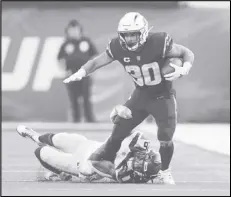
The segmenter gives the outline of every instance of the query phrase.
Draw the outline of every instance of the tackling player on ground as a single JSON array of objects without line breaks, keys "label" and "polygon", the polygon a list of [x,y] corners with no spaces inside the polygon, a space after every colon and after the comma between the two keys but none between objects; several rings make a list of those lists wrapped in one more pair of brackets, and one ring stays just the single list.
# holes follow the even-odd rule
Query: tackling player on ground
[{"label": "tackling player on ground", "polygon": [[[149,146],[149,140],[144,136],[142,132],[135,131],[123,141],[122,145],[116,156],[115,165],[109,161],[105,161],[99,166],[102,171],[107,172],[106,176],[98,171],[94,171],[91,164],[95,161],[90,162],[89,157],[96,149],[102,145],[100,142],[88,139],[82,135],[74,133],[59,133],[53,134],[51,133],[41,134],[28,127],[21,125],[19,125],[16,130],[23,137],[31,139],[39,146],[35,151],[35,155],[43,167],[49,171],[45,175],[45,180],[58,180],[67,181],[71,180],[79,182],[110,182],[133,183],[145,183],[153,179],[159,171],[161,167],[160,155],[151,148]],[[111,119],[114,123],[114,117],[120,115],[125,118],[129,109],[124,109],[127,107],[121,106],[116,106],[111,114]]]},{"label": "tackling player on ground", "polygon": [[[107,65],[116,60],[120,62],[124,67],[125,71],[129,73],[134,80],[136,88],[129,99],[125,104],[131,111],[132,116],[130,119],[118,118],[113,128],[112,134],[104,144],[96,151],[92,154],[91,159],[100,162],[103,160],[114,162],[115,157],[117,152],[120,148],[122,141],[129,135],[131,131],[145,119],[150,114],[155,118],[158,129],[157,135],[160,142],[160,147],[159,151],[161,156],[162,164],[162,169],[156,181],[160,183],[175,184],[174,180],[171,174],[170,168],[170,164],[174,150],[173,135],[175,131],[177,120],[177,111],[175,95],[175,91],[172,86],[172,81],[184,76],[188,75],[194,61],[194,55],[191,50],[181,45],[174,43],[172,38],[166,32],[160,32],[150,33],[147,20],[140,14],[136,12],[131,12],[124,15],[120,21],[118,27],[118,36],[114,38],[110,41],[106,50],[98,56],[84,64],[81,69],[64,81],[65,84],[74,81],[79,80],[100,68]],[[165,62],[170,58],[181,58],[183,62],[183,66],[181,67],[171,64],[175,71],[163,76],[161,71]],[[93,164],[93,168],[98,168],[98,165]]]}]

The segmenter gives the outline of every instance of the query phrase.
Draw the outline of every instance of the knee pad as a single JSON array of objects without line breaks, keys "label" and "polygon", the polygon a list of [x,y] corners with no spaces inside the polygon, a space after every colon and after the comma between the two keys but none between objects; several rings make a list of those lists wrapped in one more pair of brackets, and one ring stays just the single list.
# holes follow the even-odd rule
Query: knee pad
[{"label": "knee pad", "polygon": [[122,123],[128,119],[126,119],[125,118],[118,116],[120,115],[116,115],[113,119],[113,124],[115,124],[119,125],[124,124]]}]

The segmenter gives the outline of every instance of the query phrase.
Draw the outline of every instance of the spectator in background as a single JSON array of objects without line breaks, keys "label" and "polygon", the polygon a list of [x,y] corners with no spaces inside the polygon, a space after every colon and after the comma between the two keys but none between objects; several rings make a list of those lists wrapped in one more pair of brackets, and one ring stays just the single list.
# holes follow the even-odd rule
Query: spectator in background
[{"label": "spectator in background", "polygon": [[[64,42],[61,46],[58,55],[57,59],[59,60],[60,64],[66,71],[68,76],[71,75],[80,69],[80,67],[84,64],[91,58],[97,54],[97,50],[91,40],[83,35],[83,28],[76,19],[72,19],[69,23],[65,29],[65,34],[66,38]],[[95,122],[92,110],[92,107],[90,99],[90,90],[92,82],[90,77],[87,77],[82,80],[74,82],[66,85],[71,106],[72,122],[80,122],[81,118],[81,106],[79,102],[79,98],[83,98],[84,109],[84,113],[86,122]]]}]

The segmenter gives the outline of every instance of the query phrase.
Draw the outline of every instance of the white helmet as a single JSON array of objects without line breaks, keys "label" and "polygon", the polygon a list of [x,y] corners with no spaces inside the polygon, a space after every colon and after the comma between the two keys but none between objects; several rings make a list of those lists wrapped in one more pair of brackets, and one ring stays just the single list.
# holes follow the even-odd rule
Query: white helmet
[{"label": "white helmet", "polygon": [[[121,19],[118,26],[118,33],[120,41],[122,46],[124,46],[129,50],[133,51],[137,50],[137,48],[145,43],[148,35],[149,30],[148,29],[148,23],[147,21],[140,13],[136,12],[130,12],[126,14],[121,18]],[[130,46],[126,41],[124,35],[127,33],[138,33],[138,37],[137,41]]]}]

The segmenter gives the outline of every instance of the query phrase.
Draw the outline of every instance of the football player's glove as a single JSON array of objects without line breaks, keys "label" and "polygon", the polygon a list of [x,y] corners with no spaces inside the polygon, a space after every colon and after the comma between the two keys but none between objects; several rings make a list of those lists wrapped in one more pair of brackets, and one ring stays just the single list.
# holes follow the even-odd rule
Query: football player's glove
[{"label": "football player's glove", "polygon": [[86,72],[85,69],[82,68],[80,69],[75,73],[70,76],[63,81],[65,83],[69,83],[75,81],[79,81],[84,77],[86,76]]},{"label": "football player's glove", "polygon": [[173,67],[175,70],[174,72],[164,75],[165,79],[169,81],[172,81],[177,79],[182,76],[188,75],[189,71],[190,70],[192,66],[190,62],[185,62],[183,66],[184,67],[180,67],[174,64],[170,63],[169,65]]}]

